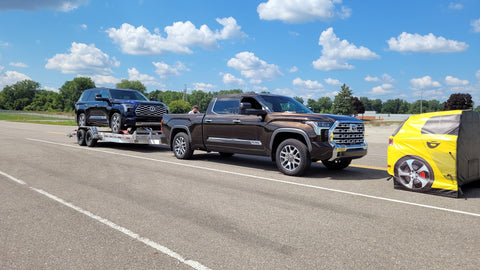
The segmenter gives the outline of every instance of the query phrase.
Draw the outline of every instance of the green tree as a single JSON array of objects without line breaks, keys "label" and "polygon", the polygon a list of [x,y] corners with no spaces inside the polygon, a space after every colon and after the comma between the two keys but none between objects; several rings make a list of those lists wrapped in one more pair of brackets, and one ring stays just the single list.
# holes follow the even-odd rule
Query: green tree
[{"label": "green tree", "polygon": [[139,91],[144,94],[146,94],[146,88],[144,85],[144,84],[137,80],[135,81],[131,81],[124,79],[122,79],[121,82],[116,84],[116,88],[125,89],[131,89]]},{"label": "green tree", "polygon": [[360,100],[364,106],[366,112],[367,111],[373,111],[372,100],[367,97],[360,97]]},{"label": "green tree", "polygon": [[36,91],[40,89],[40,83],[30,80],[24,80],[16,83],[10,86],[6,85],[0,94],[2,102],[0,106],[4,109],[11,110],[22,110],[32,102],[35,96]]},{"label": "green tree", "polygon": [[356,117],[356,115],[365,113],[365,108],[362,102],[359,98],[355,97],[353,99],[354,114]]},{"label": "green tree", "polygon": [[376,100],[372,100],[372,108],[371,106],[372,111],[374,111],[378,113],[380,113],[382,110],[383,104],[381,99],[374,99]]},{"label": "green tree", "polygon": [[25,110],[34,111],[63,111],[63,101],[62,96],[58,93],[51,91],[41,90],[37,90],[35,96],[33,100],[29,105],[24,108]]},{"label": "green tree", "polygon": [[330,97],[320,97],[317,101],[318,104],[321,109],[320,110],[321,113],[329,113],[332,111],[333,103]]},{"label": "green tree", "polygon": [[63,96],[64,104],[64,111],[73,111],[75,106],[76,101],[77,101],[84,90],[92,88],[95,88],[95,84],[90,78],[84,77],[78,77],[70,81],[65,82],[59,89],[60,94]]},{"label": "green tree", "polygon": [[480,106],[477,106],[475,109],[475,111],[480,113]]},{"label": "green tree", "polygon": [[408,112],[410,108],[410,104],[406,101],[398,98],[393,100],[388,100],[382,104],[382,108],[381,112],[384,113],[403,114]]},{"label": "green tree", "polygon": [[184,101],[181,99],[177,100],[175,100],[168,103],[168,105],[170,113],[186,113],[190,111],[191,110],[191,106],[189,102]]},{"label": "green tree", "polygon": [[199,106],[200,113],[201,112],[205,112],[213,96],[213,94],[204,92],[200,90],[193,90],[192,93],[187,95],[187,98],[190,104]]},{"label": "green tree", "polygon": [[296,96],[293,98],[302,104],[304,104],[304,99],[301,97]]},{"label": "green tree", "polygon": [[343,84],[341,88],[341,90],[334,98],[332,111],[334,114],[347,115],[352,115],[354,112],[353,101],[352,92],[349,87],[345,84]]}]

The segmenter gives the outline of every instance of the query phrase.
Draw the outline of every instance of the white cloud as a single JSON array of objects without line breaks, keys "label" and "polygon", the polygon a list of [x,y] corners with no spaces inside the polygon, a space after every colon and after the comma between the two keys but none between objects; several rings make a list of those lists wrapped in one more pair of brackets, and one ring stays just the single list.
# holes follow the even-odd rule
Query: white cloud
[{"label": "white cloud", "polygon": [[377,77],[373,77],[369,75],[368,75],[363,79],[367,82],[379,82],[390,83],[394,83],[395,81],[391,76],[385,73],[386,74],[382,74],[382,78]]},{"label": "white cloud", "polygon": [[0,41],[0,47],[8,47],[10,44],[7,42]]},{"label": "white cloud", "polygon": [[42,88],[48,91],[52,91],[58,93],[59,93],[59,89],[54,87],[45,86]]},{"label": "white cloud", "polygon": [[386,83],[379,86],[373,87],[371,92],[369,92],[370,94],[375,95],[384,95],[390,93],[392,93],[394,88],[393,85]]},{"label": "white cloud", "polygon": [[299,69],[295,66],[294,66],[288,70],[288,72],[293,73],[297,72],[298,70]]},{"label": "white cloud", "polygon": [[77,8],[82,5],[86,5],[88,2],[88,0],[53,0],[31,1],[22,1],[16,0],[18,1],[0,1],[0,10],[21,10],[32,11],[40,9],[52,9],[63,12],[68,12]]},{"label": "white cloud", "polygon": [[423,36],[416,34],[412,34],[404,32],[396,38],[392,38],[386,42],[389,44],[389,49],[394,51],[405,52],[412,51],[410,52],[433,53],[442,53],[461,52],[466,50],[470,46],[464,42],[449,40],[443,37],[437,37],[431,33],[427,35]]},{"label": "white cloud", "polygon": [[12,66],[17,67],[26,68],[29,66],[25,64],[20,62],[14,63],[16,62],[10,62],[9,65]]},{"label": "white cloud", "polygon": [[477,33],[479,33],[480,31],[480,17],[479,19],[473,20],[471,22],[472,30]]},{"label": "white cloud", "polygon": [[121,79],[114,77],[110,75],[92,75],[88,76],[84,75],[80,75],[77,77],[89,77],[94,81],[97,86],[104,85],[114,85],[122,81],[121,80]]},{"label": "white cloud", "polygon": [[86,24],[81,24],[80,27],[81,29],[86,30],[88,29],[86,28],[88,28]]},{"label": "white cloud", "polygon": [[14,71],[7,71],[3,72],[4,68],[5,67],[0,66],[0,89],[3,89],[5,86],[14,84],[18,82],[19,81],[27,80],[31,80],[32,79],[28,76],[24,74]]},{"label": "white cloud", "polygon": [[368,75],[363,79],[367,82],[380,82],[380,78],[376,77],[373,77],[369,75]]},{"label": "white cloud", "polygon": [[111,67],[119,67],[120,63],[113,57],[112,59],[93,44],[88,45],[83,43],[77,43],[73,42],[69,54],[57,54],[48,61],[44,68],[60,70],[63,74],[73,74],[98,75],[108,75],[112,73]]},{"label": "white cloud", "polygon": [[257,92],[261,92],[263,91],[268,92],[268,88],[263,86],[257,86],[257,85],[253,87],[253,91]]},{"label": "white cloud", "polygon": [[[476,73],[477,80],[478,78],[480,81],[480,71],[479,69]],[[0,69],[0,71],[1,71],[1,70]]]},{"label": "white cloud", "polygon": [[222,80],[225,85],[230,86],[234,85],[237,86],[241,85],[245,85],[245,81],[243,79],[235,77],[235,76],[229,73],[223,74],[225,73],[220,73],[221,76],[223,76]]},{"label": "white cloud", "polygon": [[340,10],[336,10],[336,4],[341,4],[343,0],[306,0],[302,1],[294,0],[269,0],[258,5],[257,9],[260,19],[265,20],[280,20],[287,23],[299,23],[312,21],[316,20],[327,21],[337,16],[341,18],[348,18],[351,14],[351,10],[341,5]]},{"label": "white cloud", "polygon": [[156,68],[155,72],[159,75],[160,78],[165,79],[169,77],[170,76],[176,76],[181,75],[180,71],[188,71],[190,70],[184,66],[186,65],[178,61],[174,64],[176,65],[171,66],[163,62],[152,62],[152,63]]},{"label": "white cloud", "polygon": [[217,88],[217,86],[212,84],[198,82],[193,84],[195,90],[210,91]]},{"label": "white cloud", "polygon": [[297,86],[304,89],[309,90],[319,91],[324,90],[324,86],[320,83],[318,81],[306,80],[302,80],[302,79],[298,77],[294,79],[292,83],[295,86]]},{"label": "white cloud", "polygon": [[455,10],[459,10],[463,9],[463,5],[460,3],[458,3],[450,2],[449,7],[449,9]]},{"label": "white cloud", "polygon": [[461,80],[457,78],[450,76],[446,76],[445,81],[447,85],[454,86],[465,86],[469,84],[469,81],[467,80]]},{"label": "white cloud", "polygon": [[165,27],[164,30],[167,35],[166,37],[162,37],[159,29],[155,29],[153,34],[143,26],[135,27],[127,23],[123,23],[119,29],[111,28],[106,31],[113,42],[120,45],[122,52],[134,55],[159,55],[165,52],[182,53],[193,53],[190,47],[196,46],[209,49],[214,49],[219,47],[217,41],[222,40],[247,37],[247,35],[241,31],[241,28],[232,16],[227,18],[216,18],[217,22],[223,26],[223,29],[213,32],[206,24],[197,29],[194,24],[189,21],[183,22],[175,22],[173,25]]},{"label": "white cloud", "polygon": [[279,67],[273,64],[269,64],[255,56],[253,52],[242,52],[237,54],[236,54],[235,58],[231,58],[227,63],[227,66],[231,67],[241,72],[244,77],[250,79],[250,83],[255,84],[260,84],[264,80],[271,80],[275,78],[284,75],[279,71]]},{"label": "white cloud", "polygon": [[139,81],[143,83],[144,85],[160,87],[162,88],[166,86],[165,85],[161,83],[156,79],[152,76],[145,74],[140,74],[140,72],[135,68],[130,68],[128,69],[129,79],[131,81]]},{"label": "white cloud", "polygon": [[412,86],[413,89],[422,89],[433,88],[437,88],[441,87],[441,84],[437,81],[433,81],[431,77],[429,76],[425,76],[421,78],[415,78],[410,80],[410,82]]},{"label": "white cloud", "polygon": [[330,85],[335,86],[340,86],[344,84],[337,79],[329,78],[326,79],[324,79],[325,82]]},{"label": "white cloud", "polygon": [[331,27],[321,33],[319,40],[319,45],[323,46],[322,55],[319,59],[313,62],[314,68],[325,71],[351,69],[355,68],[346,61],[352,59],[363,60],[369,60],[380,57],[376,54],[363,46],[359,47],[349,43],[347,40],[340,40],[333,31]]}]

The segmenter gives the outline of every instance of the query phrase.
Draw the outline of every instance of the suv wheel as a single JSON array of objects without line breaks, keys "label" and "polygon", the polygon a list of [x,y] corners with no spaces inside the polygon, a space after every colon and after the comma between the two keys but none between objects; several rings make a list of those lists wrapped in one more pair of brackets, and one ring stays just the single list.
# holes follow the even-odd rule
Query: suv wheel
[{"label": "suv wheel", "polygon": [[430,165],[424,159],[414,156],[404,156],[395,164],[394,169],[395,180],[400,183],[404,187],[413,191],[422,191],[429,190],[433,183],[434,178],[434,174],[432,169]]},{"label": "suv wheel", "polygon": [[294,139],[288,139],[279,144],[277,149],[275,161],[278,168],[281,172],[287,175],[295,176],[299,176],[303,174],[310,166],[311,162],[307,148],[305,144],[298,140]]},{"label": "suv wheel", "polygon": [[77,123],[79,127],[84,126],[86,126],[86,117],[85,113],[80,113],[77,118]]},{"label": "suv wheel", "polygon": [[111,116],[110,121],[110,128],[111,128],[113,133],[119,133],[123,126],[123,119],[120,113],[116,112]]},{"label": "suv wheel", "polygon": [[326,160],[322,160],[322,164],[327,168],[330,170],[341,170],[349,166],[352,160],[350,159],[337,159],[339,160],[330,161]]},{"label": "suv wheel", "polygon": [[179,132],[181,133],[176,134],[173,140],[173,145],[172,143],[174,154],[178,159],[187,159],[191,158],[193,154],[193,150],[191,148],[188,135],[183,132]]}]

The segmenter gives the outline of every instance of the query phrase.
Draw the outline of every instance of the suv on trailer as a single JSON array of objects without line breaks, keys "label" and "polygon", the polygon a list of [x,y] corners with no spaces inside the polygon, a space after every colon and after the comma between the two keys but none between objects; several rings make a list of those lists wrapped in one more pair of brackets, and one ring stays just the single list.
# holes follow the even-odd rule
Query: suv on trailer
[{"label": "suv on trailer", "polygon": [[138,127],[146,127],[154,129],[159,129],[164,114],[168,113],[168,107],[161,102],[151,101],[141,93],[135,90],[125,89],[93,88],[84,91],[75,105],[75,109],[76,119],[78,126],[109,126],[114,133],[130,128],[130,131],[134,131]]}]

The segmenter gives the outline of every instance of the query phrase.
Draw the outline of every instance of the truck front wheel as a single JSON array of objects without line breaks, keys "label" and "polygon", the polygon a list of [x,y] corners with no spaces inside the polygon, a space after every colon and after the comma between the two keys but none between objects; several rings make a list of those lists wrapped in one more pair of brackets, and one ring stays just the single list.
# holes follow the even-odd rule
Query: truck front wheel
[{"label": "truck front wheel", "polygon": [[350,159],[337,159],[339,160],[330,161],[326,160],[322,160],[323,165],[329,169],[330,170],[341,170],[349,166],[352,160]]},{"label": "truck front wheel", "polygon": [[193,154],[193,150],[191,148],[188,135],[183,132],[181,132],[176,134],[173,140],[173,151],[176,158],[181,159],[189,159],[191,158]]},{"label": "truck front wheel", "polygon": [[278,168],[281,172],[287,175],[296,176],[300,176],[311,166],[311,162],[307,148],[305,144],[298,140],[294,139],[288,139],[282,142],[281,142],[277,149],[275,157],[275,161]]}]

